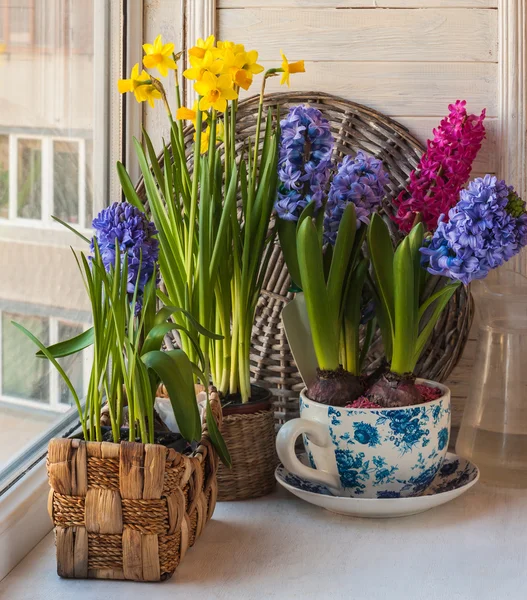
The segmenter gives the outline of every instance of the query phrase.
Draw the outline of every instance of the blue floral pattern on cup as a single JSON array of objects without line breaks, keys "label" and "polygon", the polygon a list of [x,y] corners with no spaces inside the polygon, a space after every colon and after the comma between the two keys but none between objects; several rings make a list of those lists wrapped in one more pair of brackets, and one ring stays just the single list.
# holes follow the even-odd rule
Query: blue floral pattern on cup
[{"label": "blue floral pattern on cup", "polygon": [[335,473],[340,486],[329,486],[334,493],[341,495],[374,498],[403,497],[422,494],[431,484],[442,465],[447,451],[450,427],[450,399],[448,391],[440,398],[421,405],[391,409],[352,409],[321,405],[302,395],[300,405],[301,418],[308,421],[312,420],[327,426],[331,444],[322,447],[314,444],[307,432],[303,437],[311,466],[326,472]]},{"label": "blue floral pattern on cup", "polygon": [[[476,466],[465,459],[461,459],[455,455],[452,454],[447,456],[438,472],[432,482],[428,484],[424,490],[417,491],[416,495],[433,495],[451,491],[463,487],[475,479],[478,475],[478,470]],[[328,487],[305,479],[289,472],[284,466],[280,464],[277,469],[276,474],[279,479],[289,485],[298,489],[316,494],[329,495],[335,495]],[[377,492],[375,497],[379,499],[401,498],[401,494],[396,491],[381,490]],[[307,463],[307,457],[303,460]]]}]

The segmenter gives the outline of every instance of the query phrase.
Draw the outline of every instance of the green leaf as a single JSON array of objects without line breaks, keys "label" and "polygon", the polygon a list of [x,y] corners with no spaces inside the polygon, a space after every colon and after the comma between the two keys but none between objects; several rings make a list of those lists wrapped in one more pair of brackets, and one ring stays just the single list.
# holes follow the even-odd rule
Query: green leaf
[{"label": "green leaf", "polygon": [[207,396],[206,413],[206,422],[210,439],[220,458],[224,465],[228,468],[232,468],[232,462],[230,454],[214,417],[208,396]]},{"label": "green leaf", "polygon": [[395,318],[395,334],[393,340],[393,348],[391,368],[393,372],[401,374],[411,371],[413,367],[412,363],[415,347],[417,321],[416,308],[414,302],[414,271],[409,238],[407,237],[402,242],[395,253],[393,266],[394,278]]},{"label": "green leaf", "polygon": [[424,278],[425,269],[421,267],[420,261],[421,257],[420,249],[423,245],[424,231],[424,226],[421,222],[414,226],[408,236],[414,272],[414,305],[416,308],[419,304],[422,278]]},{"label": "green leaf", "polygon": [[[418,361],[431,334],[442,312],[461,283],[459,282],[447,286],[434,295],[435,296],[440,295],[433,300],[437,302],[435,308],[427,323],[418,336],[413,357],[414,366]],[[420,310],[421,315],[421,310],[426,303],[424,303]]]},{"label": "green leaf", "polygon": [[183,437],[189,441],[199,441],[201,434],[200,418],[195,394],[191,362],[185,353],[181,350],[173,350],[168,352],[152,351],[142,355],[141,359],[145,365],[156,373],[166,387],[177,423]]},{"label": "green leaf", "polygon": [[292,221],[288,221],[278,218],[276,223],[280,245],[288,271],[292,281],[292,284],[302,289],[302,287],[298,263],[296,231],[297,231],[297,224]]},{"label": "green leaf", "polygon": [[205,359],[195,335],[190,332],[187,328],[182,325],[171,322],[157,325],[152,328],[145,339],[141,352],[142,355],[154,350],[160,350],[163,342],[164,336],[168,333],[174,330],[182,331],[185,333],[192,344],[201,363],[203,364]]},{"label": "green leaf", "polygon": [[340,315],[344,285],[349,269],[349,262],[354,243],[356,231],[356,214],[354,205],[351,201],[346,207],[342,216],[333,253],[327,284],[329,303],[329,309]]},{"label": "green leaf", "polygon": [[[59,358],[71,355],[81,351],[90,346],[94,343],[94,330],[92,326],[91,328],[72,338],[47,347],[47,352],[56,358]],[[36,353],[36,357],[43,358],[47,356],[40,350]]]},{"label": "green leaf", "polygon": [[125,167],[122,163],[118,161],[116,167],[122,190],[128,202],[133,205],[141,211],[144,212],[144,205],[139,198],[136,192],[133,184],[127,171]]},{"label": "green leaf", "polygon": [[23,326],[11,320],[12,324],[31,340],[54,366],[60,374],[71,393],[78,411],[85,439],[88,440],[88,435],[82,409],[78,395],[71,381],[61,366],[52,354],[48,350],[41,341]]},{"label": "green leaf", "polygon": [[445,293],[449,293],[450,289],[453,289],[454,293],[461,283],[457,282],[455,283],[449,284],[430,296],[421,306],[419,309],[418,320],[419,318],[419,324],[426,311],[435,301],[442,297]]},{"label": "green leaf", "polygon": [[373,213],[367,233],[368,247],[375,278],[375,291],[378,298],[378,311],[384,345],[387,358],[391,359],[391,349],[393,344],[395,315],[394,300],[394,279],[393,268],[394,254],[393,247],[387,226],[378,214]]},{"label": "green leaf", "polygon": [[322,254],[322,246],[315,226],[311,218],[305,218],[302,223],[297,233],[298,253],[300,272],[311,331],[319,368],[333,370],[337,369],[339,365],[339,338],[338,315],[331,310],[325,281]]},{"label": "green leaf", "polygon": [[155,318],[155,326],[165,322],[169,317],[176,313],[182,313],[199,333],[214,340],[219,340],[223,339],[223,335],[214,333],[204,327],[194,318],[190,312],[182,308],[173,306],[165,306],[158,312]]},{"label": "green leaf", "polygon": [[79,231],[69,224],[57,217],[52,215],[51,218],[57,222],[61,224],[68,229],[78,237],[88,244],[90,244],[90,240],[82,234]]},{"label": "green leaf", "polygon": [[343,345],[345,360],[344,368],[354,375],[360,376],[360,335],[361,299],[368,268],[368,260],[363,258],[353,273],[349,280],[347,287],[347,292],[343,304],[342,318],[343,340]]}]

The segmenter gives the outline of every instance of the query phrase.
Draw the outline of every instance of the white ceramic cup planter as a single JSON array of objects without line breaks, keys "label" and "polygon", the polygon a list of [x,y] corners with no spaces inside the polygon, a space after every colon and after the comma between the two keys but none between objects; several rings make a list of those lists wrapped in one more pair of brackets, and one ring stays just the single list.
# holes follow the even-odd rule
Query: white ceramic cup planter
[{"label": "white ceramic cup planter", "polygon": [[[443,394],[439,399],[413,406],[388,409],[350,409],[324,405],[311,400],[302,391],[300,399],[300,418],[289,421],[282,426],[277,436],[277,449],[279,458],[288,471],[311,481],[327,485],[335,495],[350,497],[381,498],[418,496],[430,485],[442,464],[447,452],[450,430],[451,411],[450,404],[450,389],[431,381],[419,380],[416,382],[442,389]],[[311,467],[302,464],[295,454],[295,442],[299,435],[303,435],[304,443]]]}]

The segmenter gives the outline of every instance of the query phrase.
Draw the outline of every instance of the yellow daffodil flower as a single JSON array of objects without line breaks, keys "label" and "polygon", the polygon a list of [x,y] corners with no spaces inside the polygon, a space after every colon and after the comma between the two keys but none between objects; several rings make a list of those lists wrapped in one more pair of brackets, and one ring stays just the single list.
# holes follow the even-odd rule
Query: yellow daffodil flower
[{"label": "yellow daffodil flower", "polygon": [[253,80],[252,78],[252,74],[248,73],[243,69],[238,69],[235,73],[233,79],[234,83],[245,90],[249,89],[251,85]]},{"label": "yellow daffodil flower", "polygon": [[283,60],[281,67],[283,71],[282,77],[280,83],[282,85],[286,83],[289,88],[290,84],[290,74],[299,73],[305,72],[304,62],[303,60],[297,61],[293,63],[289,63],[283,51],[281,51],[281,55]]},{"label": "yellow daffodil flower", "polygon": [[230,41],[218,41],[217,45],[218,51],[232,50],[236,54],[246,51],[243,44],[238,44],[234,42]]},{"label": "yellow daffodil flower", "polygon": [[205,56],[206,51],[210,50],[214,47],[215,39],[214,35],[210,35],[205,41],[201,38],[198,39],[196,45],[190,49],[188,53],[189,57],[193,57],[201,59]]},{"label": "yellow daffodil flower", "polygon": [[[208,151],[210,139],[210,126],[206,129],[201,132],[200,147],[200,154],[204,154]],[[216,128],[216,138],[217,142],[224,141],[224,125],[223,121],[218,121]],[[196,134],[194,133],[193,139],[196,140]]]},{"label": "yellow daffodil flower", "polygon": [[183,76],[187,79],[192,80],[199,81],[205,72],[209,72],[215,75],[219,74],[222,69],[222,62],[216,59],[211,50],[207,50],[202,58],[198,58],[194,56],[189,56],[191,67],[183,72]]},{"label": "yellow daffodil flower", "polygon": [[160,74],[164,77],[167,77],[169,69],[176,70],[177,66],[172,57],[174,50],[174,43],[162,44],[162,35],[158,35],[155,39],[153,44],[146,43],[142,46],[146,54],[143,59],[143,63],[145,67],[150,69],[157,68]]},{"label": "yellow daffodil flower", "polygon": [[161,99],[161,93],[152,85],[143,83],[151,79],[147,72],[143,70],[139,74],[139,63],[136,63],[133,68],[129,79],[122,79],[118,81],[118,89],[120,93],[133,92],[137,102],[141,102],[148,101],[149,105],[153,107],[155,99]]},{"label": "yellow daffodil flower", "polygon": [[216,139],[221,142],[225,141],[224,140],[224,124],[223,120],[219,120],[217,123],[216,130]]},{"label": "yellow daffodil flower", "polygon": [[242,68],[248,73],[257,74],[261,73],[265,68],[261,65],[257,64],[258,57],[258,53],[255,49],[245,53],[246,61]]},{"label": "yellow daffodil flower", "polygon": [[[181,107],[177,110],[176,115],[176,120],[188,120],[192,122],[195,128],[196,126],[196,122],[198,106],[198,101],[196,100],[193,105],[192,109],[185,107]],[[206,121],[209,115],[204,111],[202,115],[202,120]]]},{"label": "yellow daffodil flower", "polygon": [[[210,128],[207,128],[207,129],[201,132],[200,145],[200,154],[203,154],[207,152],[209,146],[210,134]],[[195,142],[196,140],[196,136],[195,132],[193,138]]]},{"label": "yellow daffodil flower", "polygon": [[195,91],[202,97],[199,103],[200,110],[204,111],[213,108],[221,112],[225,112],[227,105],[227,100],[235,100],[238,96],[233,88],[232,79],[228,74],[223,74],[217,77],[208,71],[203,73],[201,80],[196,82],[194,86]]}]

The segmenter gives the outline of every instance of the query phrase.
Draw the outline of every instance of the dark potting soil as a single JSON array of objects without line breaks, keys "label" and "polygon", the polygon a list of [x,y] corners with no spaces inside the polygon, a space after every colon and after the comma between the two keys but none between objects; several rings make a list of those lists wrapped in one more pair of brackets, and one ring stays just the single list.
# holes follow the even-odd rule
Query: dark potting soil
[{"label": "dark potting soil", "polygon": [[242,403],[241,393],[229,394],[221,399],[222,407],[231,408],[242,407],[253,404],[264,403],[271,399],[271,394],[268,389],[262,387],[257,385],[251,384],[251,396],[249,399],[248,403]]},{"label": "dark potting soil", "polygon": [[[178,433],[167,431],[154,431],[154,443],[173,449],[183,454],[190,452],[194,449],[190,443],[189,443]],[[101,426],[102,436],[102,441],[109,442],[113,442],[113,436],[111,427],[105,426]],[[129,428],[122,427],[120,431],[121,437],[121,441],[128,441],[129,433]],[[82,433],[71,437],[79,439],[83,439]],[[140,437],[136,437],[135,441],[141,443]]]}]

